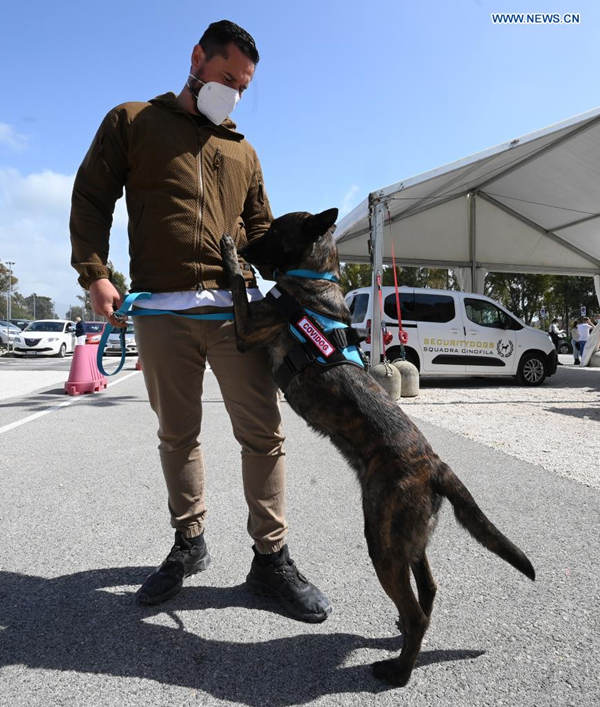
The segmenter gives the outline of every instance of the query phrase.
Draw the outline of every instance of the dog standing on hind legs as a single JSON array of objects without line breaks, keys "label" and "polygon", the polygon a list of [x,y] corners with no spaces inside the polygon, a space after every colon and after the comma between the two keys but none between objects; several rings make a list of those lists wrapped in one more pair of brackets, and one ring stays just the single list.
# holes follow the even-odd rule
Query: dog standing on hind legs
[{"label": "dog standing on hind legs", "polygon": [[[233,239],[225,234],[220,245],[225,269],[231,279],[237,344],[241,352],[255,346],[266,347],[275,379],[281,383],[290,406],[317,432],[330,438],[356,472],[361,486],[365,534],[370,557],[381,585],[397,609],[404,642],[400,656],[372,664],[375,675],[395,686],[407,685],[432,611],[436,587],[425,552],[443,498],[450,500],[457,520],[476,540],[530,578],[535,580],[535,572],[527,556],[488,520],[457,476],[434,452],[420,431],[355,359],[347,365],[338,356],[337,365],[328,365],[324,358],[315,354],[298,352],[298,332],[291,325],[298,316],[311,327],[313,338],[326,351],[335,330],[320,329],[317,322],[339,322],[339,326],[350,325],[350,314],[339,286],[339,261],[332,233],[338,209],[331,209],[315,215],[304,212],[290,213],[274,220],[266,234],[239,253],[250,264],[270,268],[277,273],[277,285],[264,300],[249,303]],[[414,594],[410,580],[411,571],[415,579],[418,598]]]}]

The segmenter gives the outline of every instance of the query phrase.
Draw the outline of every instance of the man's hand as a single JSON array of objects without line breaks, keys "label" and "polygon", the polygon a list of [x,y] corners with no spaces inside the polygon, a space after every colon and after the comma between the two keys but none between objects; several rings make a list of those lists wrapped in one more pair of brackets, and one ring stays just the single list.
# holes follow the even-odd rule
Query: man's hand
[{"label": "man's hand", "polygon": [[108,279],[104,278],[95,281],[91,283],[89,289],[92,308],[99,315],[105,316],[113,327],[125,328],[127,324],[126,321],[114,318],[114,311],[118,309],[123,300],[122,296],[112,283]]}]

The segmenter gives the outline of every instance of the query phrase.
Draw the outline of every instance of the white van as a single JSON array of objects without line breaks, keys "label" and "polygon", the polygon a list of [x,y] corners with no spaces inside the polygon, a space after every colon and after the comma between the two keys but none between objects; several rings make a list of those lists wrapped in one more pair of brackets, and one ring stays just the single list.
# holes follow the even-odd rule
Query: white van
[{"label": "white van", "polygon": [[[483,295],[456,291],[421,288],[400,287],[399,291],[402,325],[409,337],[405,346],[406,358],[417,366],[421,374],[438,375],[515,375],[522,384],[532,386],[541,384],[545,378],[555,373],[558,360],[555,348],[548,334],[528,326],[498,303]],[[352,325],[369,338],[372,316],[371,287],[350,291],[345,298],[352,315]],[[384,312],[382,319],[392,340],[386,346],[386,356],[391,361],[401,356],[395,293],[394,287],[382,286]],[[360,346],[367,353],[371,353],[369,339]]]}]

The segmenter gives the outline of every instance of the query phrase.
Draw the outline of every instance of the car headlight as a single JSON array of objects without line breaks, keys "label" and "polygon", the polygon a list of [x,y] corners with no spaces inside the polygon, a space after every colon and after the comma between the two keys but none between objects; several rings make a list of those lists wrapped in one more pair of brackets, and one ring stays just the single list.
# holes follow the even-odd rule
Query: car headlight
[{"label": "car headlight", "polygon": [[51,337],[46,340],[49,342],[53,342],[58,341],[58,338],[56,337]]}]

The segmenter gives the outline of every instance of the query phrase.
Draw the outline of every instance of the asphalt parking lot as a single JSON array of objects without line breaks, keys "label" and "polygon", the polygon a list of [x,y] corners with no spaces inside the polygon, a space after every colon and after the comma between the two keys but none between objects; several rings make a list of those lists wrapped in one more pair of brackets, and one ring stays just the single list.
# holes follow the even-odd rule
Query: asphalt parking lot
[{"label": "asphalt parking lot", "polygon": [[[150,570],[162,560],[172,540],[156,448],[154,416],[148,405],[142,377],[131,356],[123,370],[102,393],[71,398],[62,392],[70,361],[0,359],[0,466],[4,488],[0,502],[0,705],[223,705],[396,705],[406,700],[412,705],[594,705],[600,702],[597,665],[599,647],[600,554],[597,539],[600,516],[600,491],[429,421],[426,408],[406,407],[438,452],[456,470],[491,519],[528,553],[538,573],[534,584],[482,549],[459,528],[445,505],[428,554],[439,588],[431,625],[411,681],[405,689],[392,689],[372,678],[368,664],[399,651],[401,645],[392,604],[379,587],[365,549],[358,487],[341,456],[282,403],[287,438],[289,546],[301,570],[327,593],[335,609],[325,624],[311,625],[294,622],[243,590],[251,556],[237,450],[215,378],[207,372],[204,393],[204,432],[209,508],[207,539],[214,561],[207,572],[189,579],[179,597],[154,609],[135,606],[132,593]],[[30,373],[47,376],[47,383],[28,389]]]}]

